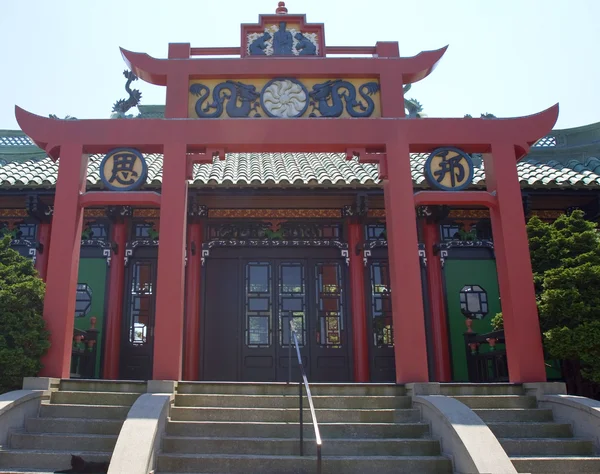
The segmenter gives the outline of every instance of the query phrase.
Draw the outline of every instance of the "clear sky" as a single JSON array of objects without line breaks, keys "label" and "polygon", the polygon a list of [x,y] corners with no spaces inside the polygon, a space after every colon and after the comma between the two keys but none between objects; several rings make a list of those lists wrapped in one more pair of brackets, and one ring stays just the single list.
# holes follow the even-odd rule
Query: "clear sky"
[{"label": "clear sky", "polygon": [[[429,116],[450,117],[489,112],[501,117],[527,115],[541,111],[559,101],[561,113],[556,128],[576,127],[600,121],[600,0],[372,0],[364,1],[320,0],[290,0],[286,2],[290,13],[306,13],[308,22],[324,22],[327,45],[353,45],[372,46],[378,41],[399,41],[401,56],[410,56],[448,44],[449,48],[437,68],[429,77],[414,85],[408,95],[419,100]],[[125,67],[118,47],[166,58],[168,42],[188,42],[195,46],[240,46],[240,23],[256,22],[260,13],[274,13],[277,0],[3,0],[0,16],[1,71],[0,80],[0,129],[17,128],[14,116],[14,104],[40,115],[70,115],[79,118],[108,118],[116,99],[125,98],[123,71]],[[164,104],[164,88],[137,81],[134,86],[142,91],[142,104]]]}]

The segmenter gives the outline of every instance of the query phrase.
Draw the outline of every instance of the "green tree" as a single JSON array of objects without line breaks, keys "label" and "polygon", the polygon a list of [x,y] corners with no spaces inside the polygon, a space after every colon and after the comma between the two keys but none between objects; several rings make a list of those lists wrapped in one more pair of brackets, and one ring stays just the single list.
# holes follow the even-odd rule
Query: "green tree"
[{"label": "green tree", "polygon": [[42,367],[40,359],[50,346],[49,337],[42,315],[45,286],[44,282],[39,278],[30,260],[20,256],[17,252],[10,248],[10,235],[0,239],[0,393],[20,388],[24,376],[36,376]]},{"label": "green tree", "polygon": [[[569,215],[563,215],[551,224],[532,216],[527,225],[532,266],[541,327],[546,352],[550,358],[562,360],[562,371],[570,393],[596,397],[600,394],[600,340],[600,239],[595,223],[585,220],[583,212],[577,210]],[[496,327],[502,327],[501,313],[495,317],[493,322]]]}]

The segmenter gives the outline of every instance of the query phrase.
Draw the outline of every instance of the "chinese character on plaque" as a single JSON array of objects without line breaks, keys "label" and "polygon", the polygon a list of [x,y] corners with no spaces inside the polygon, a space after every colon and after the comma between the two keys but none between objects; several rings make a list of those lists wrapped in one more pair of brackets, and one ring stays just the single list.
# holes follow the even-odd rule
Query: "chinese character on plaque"
[{"label": "chinese character on plaque", "polygon": [[443,147],[435,150],[430,154],[425,163],[424,169],[424,173],[428,183],[432,186],[441,190],[448,191],[458,191],[466,188],[472,183],[474,172],[474,167],[470,156],[459,149],[451,147]]},{"label": "chinese character on plaque", "polygon": [[114,191],[129,191],[137,189],[145,183],[147,175],[147,165],[143,156],[138,150],[129,148],[119,148],[110,151],[103,159],[100,166],[100,176],[101,180],[107,189]]}]

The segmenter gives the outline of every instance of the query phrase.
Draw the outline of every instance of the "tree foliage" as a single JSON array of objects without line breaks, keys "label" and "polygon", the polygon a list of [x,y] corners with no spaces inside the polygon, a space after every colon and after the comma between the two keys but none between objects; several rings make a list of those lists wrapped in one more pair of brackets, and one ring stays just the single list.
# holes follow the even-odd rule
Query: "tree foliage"
[{"label": "tree foliage", "polygon": [[563,215],[552,223],[545,223],[536,217],[531,218],[527,226],[539,313],[545,348],[549,356],[563,361],[563,375],[573,390],[580,392],[574,385],[581,387],[581,383],[573,383],[573,379],[583,378],[595,383],[600,383],[600,241],[595,222],[585,221],[583,212],[577,210],[568,215]]},{"label": "tree foliage", "polygon": [[42,367],[40,359],[50,346],[49,337],[42,315],[45,285],[39,277],[30,260],[23,257],[10,248],[10,235],[0,239],[0,392],[21,388],[23,376],[36,376]]}]

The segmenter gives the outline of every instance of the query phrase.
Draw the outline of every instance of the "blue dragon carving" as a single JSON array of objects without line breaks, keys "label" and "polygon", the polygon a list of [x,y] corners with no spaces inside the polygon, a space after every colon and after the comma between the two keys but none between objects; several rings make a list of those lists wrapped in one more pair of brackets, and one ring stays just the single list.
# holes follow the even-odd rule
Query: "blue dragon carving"
[{"label": "blue dragon carving", "polygon": [[125,87],[125,89],[129,95],[129,99],[121,99],[115,102],[113,106],[111,118],[132,118],[134,115],[126,115],[126,112],[140,103],[142,95],[140,91],[136,89],[131,89],[130,86],[132,82],[138,80],[137,76],[132,71],[126,70],[122,73],[127,80]]},{"label": "blue dragon carving", "polygon": [[[310,94],[312,110],[310,116],[316,117],[315,109],[319,112],[322,117],[339,117],[343,113],[344,107],[343,98],[345,101],[345,108],[348,114],[352,117],[369,117],[373,112],[375,105],[371,96],[379,91],[379,84],[375,82],[368,82],[358,87],[359,94],[367,104],[366,106],[359,100],[357,100],[356,88],[352,83],[339,79],[314,85]],[[331,98],[331,105],[328,103]]]},{"label": "blue dragon carving", "polygon": [[[255,111],[254,117],[261,117],[257,111],[259,104],[259,94],[256,90],[255,86],[241,83],[237,81],[228,80],[216,85],[213,90],[213,102],[205,104],[210,94],[210,90],[207,86],[197,83],[191,85],[189,89],[190,93],[198,97],[195,106],[195,110],[199,118],[216,118],[222,115],[224,107],[224,102],[228,99],[225,109],[229,117],[248,117],[251,112]],[[210,109],[216,109],[210,113]],[[237,104],[241,101],[241,105]]]}]

